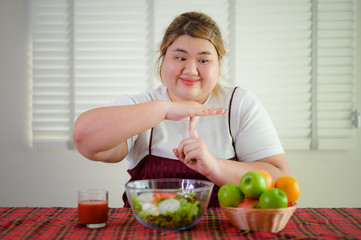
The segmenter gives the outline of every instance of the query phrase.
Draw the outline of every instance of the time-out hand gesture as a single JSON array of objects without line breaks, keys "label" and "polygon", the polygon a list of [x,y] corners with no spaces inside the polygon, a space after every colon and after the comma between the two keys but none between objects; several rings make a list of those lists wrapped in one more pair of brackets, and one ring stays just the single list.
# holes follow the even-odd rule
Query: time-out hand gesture
[{"label": "time-out hand gesture", "polygon": [[196,171],[205,176],[207,176],[212,170],[216,163],[216,159],[212,156],[208,149],[206,144],[198,135],[195,125],[195,118],[190,116],[189,127],[189,138],[182,140],[178,148],[174,148],[173,151],[176,157],[190,168]]}]

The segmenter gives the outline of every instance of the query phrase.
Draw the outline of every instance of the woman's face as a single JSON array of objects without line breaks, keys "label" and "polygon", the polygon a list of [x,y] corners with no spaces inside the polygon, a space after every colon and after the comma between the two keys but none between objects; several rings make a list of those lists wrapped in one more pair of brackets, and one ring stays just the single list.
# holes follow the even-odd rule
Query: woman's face
[{"label": "woman's face", "polygon": [[196,101],[203,104],[217,83],[219,75],[219,62],[217,52],[212,43],[207,40],[199,38],[194,38],[187,35],[182,35],[177,38],[168,48],[163,60],[161,68],[161,75],[163,83],[167,86],[169,96],[172,101]]}]

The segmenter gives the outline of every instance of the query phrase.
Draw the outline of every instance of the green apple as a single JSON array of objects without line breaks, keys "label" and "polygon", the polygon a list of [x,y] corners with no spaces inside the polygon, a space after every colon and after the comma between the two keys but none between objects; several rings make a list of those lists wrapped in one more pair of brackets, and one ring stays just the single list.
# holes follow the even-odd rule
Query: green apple
[{"label": "green apple", "polygon": [[267,189],[267,185],[266,181],[264,177],[260,172],[254,171],[250,171],[243,175],[240,181],[239,187],[240,185],[241,190],[244,194],[246,196],[252,199],[258,199],[261,194]]},{"label": "green apple", "polygon": [[224,185],[219,189],[218,194],[218,199],[221,205],[228,207],[237,207],[244,199],[244,195],[241,190],[239,186],[237,184],[229,183]]},{"label": "green apple", "polygon": [[273,188],[268,190],[267,190],[261,194],[260,198],[259,199],[259,205],[261,209],[272,209],[283,208],[287,208],[288,204],[288,199],[286,193],[282,190],[277,188]]}]

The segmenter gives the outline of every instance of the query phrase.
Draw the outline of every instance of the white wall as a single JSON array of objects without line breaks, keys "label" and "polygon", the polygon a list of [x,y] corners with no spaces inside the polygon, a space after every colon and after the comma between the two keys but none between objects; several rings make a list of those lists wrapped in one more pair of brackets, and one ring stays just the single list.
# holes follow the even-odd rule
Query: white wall
[{"label": "white wall", "polygon": [[[76,206],[77,190],[85,188],[103,187],[110,191],[110,206],[115,207],[122,207],[121,196],[124,190],[124,184],[128,178],[127,171],[127,162],[112,164],[96,163],[85,159],[76,152],[72,151],[50,152],[38,152],[31,150],[29,142],[29,80],[27,76],[27,47],[28,43],[27,32],[27,8],[26,0],[0,0],[0,159],[0,206]],[[361,173],[361,130],[357,132],[357,149],[351,151],[307,152],[287,152],[287,157],[292,174],[300,182],[302,190],[301,197],[298,202],[301,207],[361,207]]]}]

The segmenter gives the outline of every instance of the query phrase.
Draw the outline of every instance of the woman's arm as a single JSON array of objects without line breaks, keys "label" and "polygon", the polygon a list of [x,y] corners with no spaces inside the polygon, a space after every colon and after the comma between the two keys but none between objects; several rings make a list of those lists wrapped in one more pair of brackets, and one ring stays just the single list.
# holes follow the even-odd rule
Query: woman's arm
[{"label": "woman's arm", "polygon": [[126,140],[131,137],[153,127],[165,119],[174,120],[180,120],[187,117],[194,116],[201,116],[223,114],[227,112],[225,109],[220,109],[210,108],[201,104],[191,101],[185,102],[152,101],[144,103],[124,106],[103,107],[90,110],[80,115],[75,124],[73,134],[73,138],[74,144],[77,149],[82,155],[91,160],[107,162],[118,162],[124,159],[128,153]]},{"label": "woman's arm", "polygon": [[279,154],[261,159],[251,162],[241,162],[222,159],[215,159],[214,165],[211,171],[205,176],[219,186],[221,186],[227,183],[232,183],[239,184],[241,177],[246,173],[250,171],[263,170],[269,173],[272,177],[274,181],[278,178],[282,176],[289,175],[288,165],[285,158],[284,154]]},{"label": "woman's arm", "polygon": [[126,140],[131,137],[154,126],[166,118],[166,105],[160,101],[154,101],[145,103],[133,105],[107,107],[103,107],[90,110],[81,114],[77,120],[74,127],[73,138],[74,144],[77,149],[82,155],[91,160],[109,162],[117,162],[123,160],[127,154],[127,147]]},{"label": "woman's arm", "polygon": [[178,148],[173,149],[175,156],[190,168],[198,172],[206,177],[217,185],[221,186],[227,183],[232,183],[239,184],[241,177],[246,173],[250,171],[261,170],[267,171],[275,181],[279,176],[289,175],[289,169],[284,154],[279,154],[260,159],[252,162],[241,162],[224,159],[216,159],[209,151],[205,142],[199,138],[195,126],[194,118],[190,118],[189,131],[189,138],[183,140],[180,144]]}]

